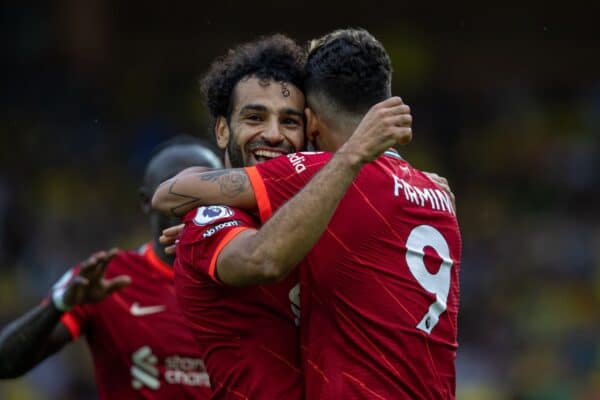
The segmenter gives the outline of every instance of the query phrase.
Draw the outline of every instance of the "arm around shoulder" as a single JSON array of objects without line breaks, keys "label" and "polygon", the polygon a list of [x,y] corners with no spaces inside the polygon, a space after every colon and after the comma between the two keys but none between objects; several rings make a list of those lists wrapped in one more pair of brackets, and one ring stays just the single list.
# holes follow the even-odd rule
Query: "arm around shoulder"
[{"label": "arm around shoulder", "polygon": [[246,209],[254,209],[256,205],[253,189],[249,179],[244,169],[224,169],[216,170],[200,169],[194,166],[183,171],[174,177],[162,183],[156,190],[152,199],[152,207],[165,214],[181,217],[194,208],[203,205],[221,204]]}]

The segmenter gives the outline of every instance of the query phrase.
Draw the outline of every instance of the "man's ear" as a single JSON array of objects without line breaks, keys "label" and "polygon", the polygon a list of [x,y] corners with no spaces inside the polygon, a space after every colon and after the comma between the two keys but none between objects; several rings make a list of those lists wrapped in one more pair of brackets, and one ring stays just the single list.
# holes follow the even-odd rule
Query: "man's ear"
[{"label": "man's ear", "polygon": [[318,126],[319,126],[318,120],[318,116],[308,107],[305,108],[306,124],[306,137],[308,142],[314,142],[316,138],[319,134]]},{"label": "man's ear", "polygon": [[219,116],[215,122],[214,131],[215,136],[218,147],[222,150],[226,149],[230,139],[230,134],[229,125],[225,117]]}]

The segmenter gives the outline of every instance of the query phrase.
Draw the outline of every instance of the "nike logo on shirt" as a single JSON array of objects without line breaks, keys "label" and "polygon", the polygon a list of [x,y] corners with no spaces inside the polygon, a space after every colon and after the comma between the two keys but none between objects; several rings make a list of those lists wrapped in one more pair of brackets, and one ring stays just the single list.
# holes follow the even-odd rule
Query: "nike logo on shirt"
[{"label": "nike logo on shirt", "polygon": [[143,307],[139,305],[140,304],[136,302],[131,305],[130,309],[130,313],[134,316],[143,316],[160,312],[164,311],[167,307],[163,305],[149,306]]}]

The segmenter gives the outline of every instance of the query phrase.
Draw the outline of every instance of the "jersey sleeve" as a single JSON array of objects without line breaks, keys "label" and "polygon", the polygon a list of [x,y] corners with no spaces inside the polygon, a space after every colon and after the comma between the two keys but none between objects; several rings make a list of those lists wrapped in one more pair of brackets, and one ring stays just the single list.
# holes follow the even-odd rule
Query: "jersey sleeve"
[{"label": "jersey sleeve", "polygon": [[254,191],[261,222],[265,222],[275,211],[304,187],[310,180],[332,157],[332,153],[322,152],[301,152],[279,157],[245,169]]},{"label": "jersey sleeve", "polygon": [[185,225],[180,237],[176,250],[178,262],[198,273],[207,275],[216,282],[220,283],[216,273],[216,262],[221,251],[237,234],[248,229],[257,229],[258,224],[253,217],[241,210],[225,206],[206,206],[190,211],[184,218]]},{"label": "jersey sleeve", "polygon": [[67,328],[71,335],[72,340],[74,340],[80,336],[85,333],[91,313],[90,306],[77,306],[64,313],[61,318],[61,323]]}]

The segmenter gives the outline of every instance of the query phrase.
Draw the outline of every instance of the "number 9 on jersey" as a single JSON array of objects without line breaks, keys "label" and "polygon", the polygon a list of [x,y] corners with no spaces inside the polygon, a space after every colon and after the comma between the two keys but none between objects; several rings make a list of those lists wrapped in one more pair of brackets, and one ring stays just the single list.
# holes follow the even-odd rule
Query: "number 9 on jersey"
[{"label": "number 9 on jersey", "polygon": [[[436,300],[430,305],[426,314],[416,326],[419,329],[429,334],[437,324],[440,316],[447,309],[447,301],[450,285],[451,270],[453,262],[450,256],[449,247],[447,242],[440,232],[435,228],[429,225],[419,225],[411,230],[406,243],[406,262],[412,274],[419,284],[426,290],[436,296]],[[432,247],[437,253],[442,260],[439,270],[436,274],[431,274],[427,269],[424,262],[425,250],[426,247]]]}]

